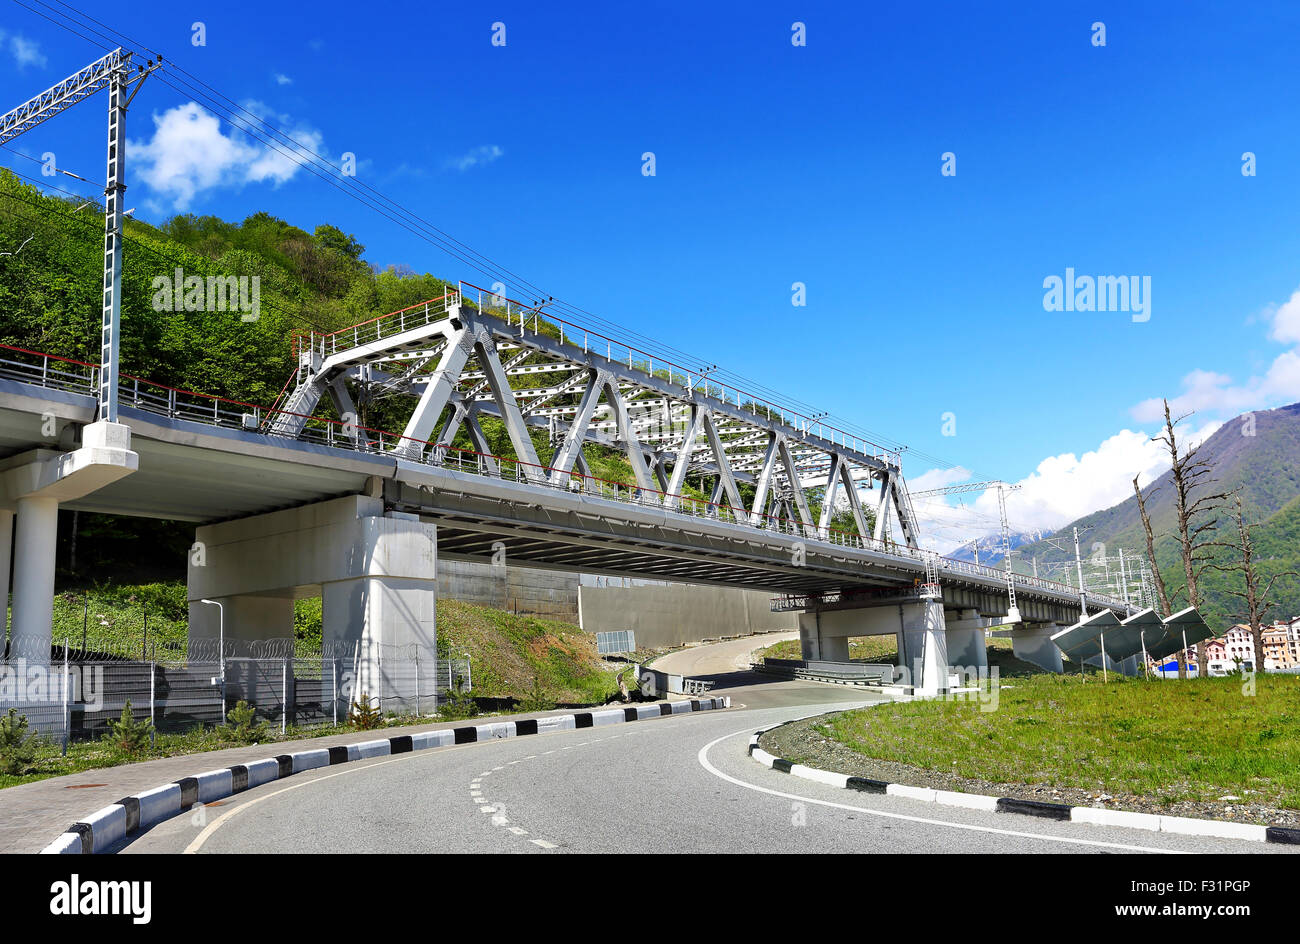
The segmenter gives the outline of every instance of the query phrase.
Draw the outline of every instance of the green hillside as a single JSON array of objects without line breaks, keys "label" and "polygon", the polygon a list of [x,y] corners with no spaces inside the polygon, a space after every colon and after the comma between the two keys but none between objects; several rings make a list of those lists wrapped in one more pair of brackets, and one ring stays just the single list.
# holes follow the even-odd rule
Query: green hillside
[{"label": "green hillside", "polygon": [[[1207,440],[1197,454],[1213,468],[1213,491],[1241,490],[1248,523],[1260,523],[1254,534],[1259,571],[1264,577],[1289,570],[1300,571],[1300,403],[1277,409],[1253,413],[1253,435],[1245,435],[1251,428],[1243,416],[1226,423]],[[1018,552],[1015,569],[1028,572],[1034,559],[1040,564],[1073,560],[1073,552],[1046,543],[1053,538],[1065,548],[1072,548],[1072,528],[1089,529],[1080,542],[1085,556],[1096,541],[1106,544],[1112,556],[1119,548],[1142,553],[1147,545],[1135,496],[1114,506],[1080,518],[1039,542],[1024,545]],[[1172,474],[1168,471],[1143,490],[1154,533],[1157,561],[1177,608],[1186,605],[1185,582],[1176,536],[1177,527]],[[1201,577],[1202,611],[1216,632],[1245,617],[1241,602],[1226,591],[1229,586],[1240,590],[1240,576],[1209,570]],[[1300,581],[1280,581],[1275,596],[1279,605],[1273,616],[1300,616]],[[1224,511],[1217,540],[1236,541],[1235,525]],[[1224,549],[1218,558],[1226,562],[1232,554]]]},{"label": "green hillside", "polygon": [[[169,385],[270,406],[295,368],[290,339],[295,332],[337,330],[444,294],[448,281],[398,265],[380,270],[365,260],[365,248],[357,237],[325,222],[308,231],[261,212],[235,224],[212,216],[181,215],[155,226],[133,219],[126,221],[123,284],[122,372]],[[0,250],[22,249],[0,256],[0,343],[98,363],[102,222],[94,207],[47,195],[8,171],[0,168]],[[58,591],[113,585],[128,587],[184,579],[185,550],[193,540],[192,524],[62,512],[60,524]],[[245,323],[236,312],[155,310],[153,279],[173,275],[179,266],[187,276],[258,276],[261,287],[259,319]],[[355,389],[360,425],[400,433],[415,406],[414,397],[366,398]],[[623,483],[634,482],[631,468],[619,451],[590,444],[583,449],[594,476]],[[502,422],[485,416],[481,425],[495,455],[515,455]],[[532,439],[543,464],[549,462],[555,451],[546,430],[534,430]],[[835,527],[855,530],[847,510],[832,519]],[[547,374],[518,377],[522,385],[546,385]],[[691,481],[685,493],[705,499],[709,493]],[[463,428],[452,445],[470,449],[468,434]],[[542,320],[540,331],[558,337],[559,328]],[[553,403],[577,402],[578,392]],[[319,411],[328,416],[332,405],[324,400]],[[741,486],[747,500],[753,488]]]}]

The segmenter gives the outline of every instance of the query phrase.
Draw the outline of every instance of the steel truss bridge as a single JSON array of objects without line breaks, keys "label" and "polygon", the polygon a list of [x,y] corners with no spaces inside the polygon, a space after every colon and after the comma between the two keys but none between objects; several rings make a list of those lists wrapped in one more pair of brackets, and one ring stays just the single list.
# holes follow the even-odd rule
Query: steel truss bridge
[{"label": "steel truss bridge", "polygon": [[[204,522],[244,516],[363,491],[439,524],[439,557],[486,560],[504,544],[512,564],[762,589],[812,599],[868,588],[916,595],[938,583],[947,604],[1006,611],[1009,579],[1002,569],[946,559],[923,549],[897,455],[810,417],[720,384],[513,301],[484,295],[469,304],[460,287],[444,296],[334,333],[295,337],[298,367],[275,404],[267,407],[169,387],[123,373],[119,383],[121,421],[131,427],[139,470],[63,507]],[[0,346],[0,449],[7,455],[51,443],[33,440],[34,414],[56,415],[63,448],[74,445],[80,426],[94,419],[99,367],[38,352]],[[1014,574],[1015,595],[1026,620],[1074,622],[1081,607],[1078,587]],[[413,398],[411,418],[400,435],[357,424],[356,399],[393,395]],[[594,476],[583,450],[593,445],[618,450],[633,470],[630,485]],[[500,419],[516,455],[493,455],[479,419]],[[1127,614],[1132,607],[1111,596],[1087,593],[1085,608]],[[856,525],[852,531],[831,527],[831,515],[842,495]],[[531,434],[545,429],[555,448],[550,464],[541,463]],[[859,490],[878,491],[869,516]],[[475,448],[451,445],[462,427]],[[752,487],[752,500],[743,501],[740,484]]]}]

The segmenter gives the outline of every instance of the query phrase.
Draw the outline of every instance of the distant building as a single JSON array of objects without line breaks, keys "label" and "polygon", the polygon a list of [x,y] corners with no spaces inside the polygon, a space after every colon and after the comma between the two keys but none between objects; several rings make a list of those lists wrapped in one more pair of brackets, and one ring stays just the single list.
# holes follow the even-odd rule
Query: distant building
[{"label": "distant building", "polygon": [[[1214,642],[1221,642],[1224,651],[1223,660],[1226,663],[1223,668],[1225,673],[1235,671],[1239,666],[1242,671],[1255,671],[1256,656],[1253,636],[1247,624],[1236,624]],[[1212,674],[1216,674],[1213,665],[1209,668]]]},{"label": "distant building", "polygon": [[1262,638],[1265,655],[1265,671],[1285,671],[1300,667],[1300,617],[1295,617],[1290,620],[1278,620],[1262,631]]},{"label": "distant building", "polygon": [[[1221,676],[1240,671],[1256,671],[1254,640],[1247,624],[1236,624],[1221,636],[1206,641],[1207,667],[1209,676]],[[1300,616],[1287,620],[1278,620],[1261,630],[1264,652],[1264,671],[1285,671],[1300,670]],[[1189,674],[1195,675],[1197,670],[1197,654],[1194,646],[1182,653],[1189,668]],[[1164,672],[1170,673],[1180,654],[1176,653],[1164,660]],[[1161,671],[1161,666],[1151,659],[1150,666],[1153,671]]]}]

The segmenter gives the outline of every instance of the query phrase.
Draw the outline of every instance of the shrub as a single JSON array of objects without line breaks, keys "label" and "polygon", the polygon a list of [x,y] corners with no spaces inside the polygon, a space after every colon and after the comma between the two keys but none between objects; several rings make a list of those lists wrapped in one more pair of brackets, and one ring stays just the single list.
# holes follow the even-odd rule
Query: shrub
[{"label": "shrub", "polygon": [[226,738],[245,744],[252,744],[270,739],[270,727],[268,721],[256,719],[256,709],[244,700],[240,700],[227,714],[227,724],[222,726],[222,733]]},{"label": "shrub", "polygon": [[516,706],[518,710],[528,712],[538,712],[555,710],[556,704],[541,687],[539,678],[535,677],[530,692],[522,697]]},{"label": "shrub", "polygon": [[125,703],[119,721],[109,722],[109,732],[106,736],[106,740],[115,747],[129,755],[136,755],[142,753],[148,748],[153,732],[153,721],[135,721],[130,700]]},{"label": "shrub", "polygon": [[446,699],[438,708],[438,715],[447,720],[460,720],[475,717],[478,713],[478,707],[470,693],[463,677],[457,677],[452,680],[452,685],[448,692]]},{"label": "shrub", "polygon": [[28,718],[24,715],[19,715],[16,708],[9,708],[5,716],[0,717],[0,773],[11,775],[20,775],[35,761],[39,748],[39,738],[35,733],[28,730]]},{"label": "shrub", "polygon": [[363,692],[360,697],[360,701],[353,701],[348,720],[349,725],[359,730],[369,730],[381,726],[384,720],[382,710],[378,707],[373,705],[368,694]]}]

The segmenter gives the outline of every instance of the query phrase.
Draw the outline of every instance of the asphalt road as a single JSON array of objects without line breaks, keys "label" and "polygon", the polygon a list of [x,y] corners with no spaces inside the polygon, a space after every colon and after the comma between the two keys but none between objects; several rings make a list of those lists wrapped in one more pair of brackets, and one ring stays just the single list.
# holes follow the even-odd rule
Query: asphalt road
[{"label": "asphalt road", "polygon": [[771,682],[734,669],[754,643],[743,641],[678,653],[656,665],[674,673],[684,667],[723,677],[734,708],[612,726],[452,747],[321,769],[264,786],[160,824],[124,848],[122,852],[484,852],[549,854],[561,852],[906,852],[927,853],[1234,852],[1269,853],[1287,850],[1282,846],[1151,833],[952,808],[897,798],[847,792],[766,769],[747,757],[747,740],[757,727],[881,699],[819,683]]}]

